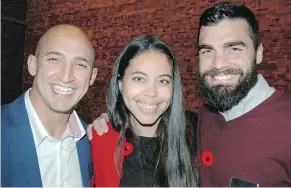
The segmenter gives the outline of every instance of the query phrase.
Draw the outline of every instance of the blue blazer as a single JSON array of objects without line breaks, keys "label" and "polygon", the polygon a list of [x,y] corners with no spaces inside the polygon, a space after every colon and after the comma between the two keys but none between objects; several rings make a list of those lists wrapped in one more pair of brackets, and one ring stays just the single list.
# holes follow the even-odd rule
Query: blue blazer
[{"label": "blue blazer", "polygon": [[[3,106],[1,109],[1,170],[1,187],[22,187],[26,186],[31,187],[42,187],[42,183],[35,145],[33,135],[29,121],[24,100],[24,94],[23,94],[11,103]],[[89,141],[86,135],[76,143],[79,161],[83,187],[89,187],[89,182],[92,175],[92,164]],[[85,123],[82,122],[83,126],[86,127]]]}]

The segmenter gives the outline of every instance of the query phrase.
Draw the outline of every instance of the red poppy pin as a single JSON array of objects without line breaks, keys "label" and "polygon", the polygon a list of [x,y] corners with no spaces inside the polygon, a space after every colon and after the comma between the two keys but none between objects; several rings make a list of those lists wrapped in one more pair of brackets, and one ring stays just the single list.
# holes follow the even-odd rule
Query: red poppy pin
[{"label": "red poppy pin", "polygon": [[95,174],[93,174],[93,176],[91,178],[89,182],[90,186],[91,187],[95,187]]},{"label": "red poppy pin", "polygon": [[206,167],[210,167],[212,164],[214,160],[214,158],[212,152],[211,152],[207,150],[208,151],[204,151],[202,154],[202,159],[201,157],[202,162]]},{"label": "red poppy pin", "polygon": [[124,156],[127,156],[131,154],[133,150],[133,147],[131,143],[126,142],[124,146]]}]

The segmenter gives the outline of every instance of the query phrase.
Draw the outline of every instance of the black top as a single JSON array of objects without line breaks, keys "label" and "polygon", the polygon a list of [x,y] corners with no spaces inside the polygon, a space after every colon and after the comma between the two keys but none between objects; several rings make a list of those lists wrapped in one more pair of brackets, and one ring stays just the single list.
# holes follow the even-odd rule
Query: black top
[{"label": "black top", "polygon": [[[154,137],[137,137],[129,139],[128,138],[132,136],[127,137],[127,143],[128,142],[132,143],[133,147],[132,153],[124,158],[121,180],[120,185],[122,187],[166,187],[168,186],[163,168],[163,163],[160,156],[159,164],[157,168],[157,161],[159,154],[159,142],[158,138]],[[187,139],[187,144],[190,151],[191,157],[195,156],[197,149],[197,120],[198,116],[196,112],[186,111],[186,115],[188,124],[186,129]],[[194,157],[192,160],[194,161]],[[157,169],[155,173],[156,167]]]},{"label": "black top", "polygon": [[[165,186],[165,175],[162,171],[161,168],[157,167],[157,163],[159,154],[159,142],[157,137],[136,137],[129,142],[133,145],[133,150],[130,155],[125,157],[124,160],[120,185],[122,187],[146,187],[161,186]],[[158,167],[161,163],[160,159]]]}]

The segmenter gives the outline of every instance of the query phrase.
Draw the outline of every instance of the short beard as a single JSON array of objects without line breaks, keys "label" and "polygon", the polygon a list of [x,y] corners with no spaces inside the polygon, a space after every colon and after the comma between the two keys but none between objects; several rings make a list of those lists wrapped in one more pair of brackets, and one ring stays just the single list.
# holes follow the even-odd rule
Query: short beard
[{"label": "short beard", "polygon": [[238,82],[236,86],[216,85],[211,87],[206,83],[205,78],[208,75],[213,76],[217,75],[222,72],[225,73],[230,73],[243,75],[242,70],[226,69],[222,71],[216,70],[218,69],[213,69],[207,72],[202,75],[198,74],[198,80],[199,88],[204,98],[209,106],[211,110],[222,112],[224,112],[230,109],[234,106],[238,104],[242,99],[246,97],[249,92],[254,86],[258,82],[257,75],[257,70],[256,62],[255,58],[250,71],[243,77],[239,78]]}]

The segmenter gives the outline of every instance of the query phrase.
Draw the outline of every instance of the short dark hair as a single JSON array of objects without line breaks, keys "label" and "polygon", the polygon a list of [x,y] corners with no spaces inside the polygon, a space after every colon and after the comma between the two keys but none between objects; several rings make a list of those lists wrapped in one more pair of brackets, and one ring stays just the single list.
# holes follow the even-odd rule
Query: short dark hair
[{"label": "short dark hair", "polygon": [[184,104],[183,99],[181,79],[177,60],[175,56],[168,45],[160,39],[149,36],[140,36],[135,39],[125,47],[115,62],[107,99],[107,108],[110,120],[114,129],[120,132],[118,144],[116,151],[116,166],[119,170],[119,159],[122,142],[127,135],[133,133],[130,121],[130,113],[123,100],[118,83],[123,78],[128,66],[135,57],[148,51],[152,51],[165,54],[168,58],[172,68],[173,78],[173,93],[172,100],[167,110],[162,114],[160,124],[159,122],[157,133],[160,144],[161,159],[166,178],[166,185],[176,187],[197,186],[197,181],[194,170],[194,165],[190,155],[189,149],[186,143],[186,119],[184,111]]},{"label": "short dark hair", "polygon": [[227,2],[222,2],[216,4],[209,8],[204,11],[200,18],[198,33],[197,40],[197,44],[199,44],[199,40],[200,32],[202,26],[208,26],[216,24],[226,19],[245,19],[247,22],[249,26],[250,36],[252,40],[254,45],[254,48],[256,51],[260,43],[259,28],[258,23],[254,14],[250,9],[243,5],[239,3]]}]

